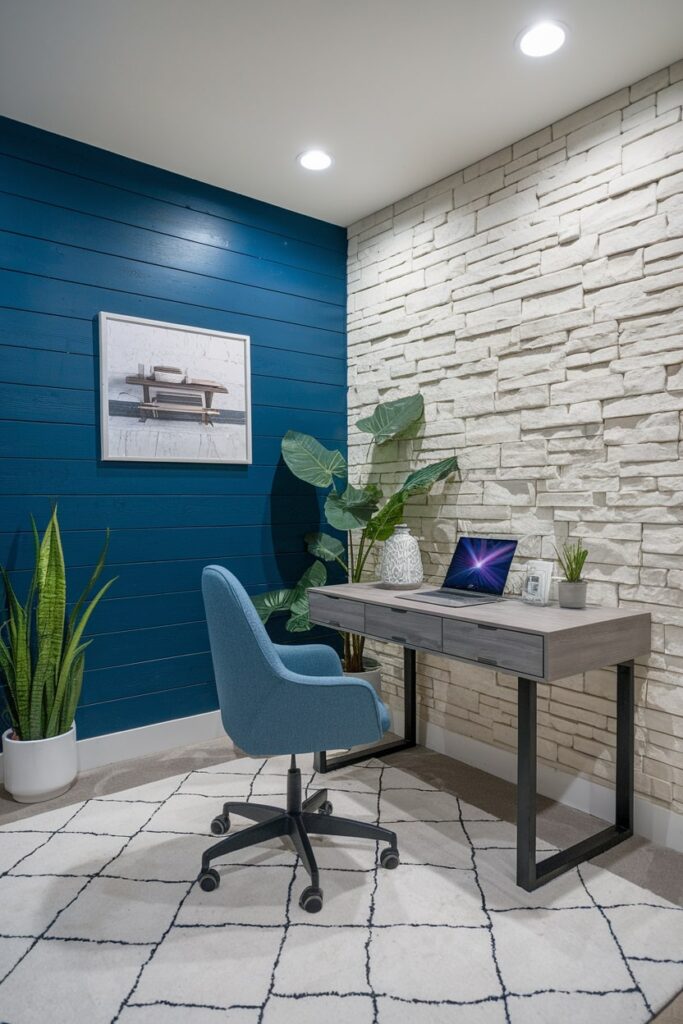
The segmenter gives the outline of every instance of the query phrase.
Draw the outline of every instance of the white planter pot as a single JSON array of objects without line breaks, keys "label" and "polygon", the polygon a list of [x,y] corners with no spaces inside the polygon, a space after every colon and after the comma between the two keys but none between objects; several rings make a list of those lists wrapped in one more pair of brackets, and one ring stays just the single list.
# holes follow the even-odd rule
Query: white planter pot
[{"label": "white planter pot", "polygon": [[69,731],[48,739],[22,741],[9,738],[12,730],[7,730],[3,736],[4,787],[17,802],[30,803],[52,799],[67,791],[77,777],[78,763],[75,723]]},{"label": "white planter pot", "polygon": [[381,668],[379,664],[375,659],[369,658],[365,658],[363,663],[364,665],[364,671],[360,672],[344,672],[344,675],[354,678],[362,679],[368,681],[376,691],[377,695],[381,697]]},{"label": "white planter pot", "polygon": [[[364,666],[364,672],[345,672],[344,676],[350,676],[354,679],[365,679],[373,688],[382,701],[382,670],[378,661],[377,663],[374,657],[366,657],[361,661]],[[393,730],[393,713],[385,699],[384,701],[389,713],[389,731]]]}]

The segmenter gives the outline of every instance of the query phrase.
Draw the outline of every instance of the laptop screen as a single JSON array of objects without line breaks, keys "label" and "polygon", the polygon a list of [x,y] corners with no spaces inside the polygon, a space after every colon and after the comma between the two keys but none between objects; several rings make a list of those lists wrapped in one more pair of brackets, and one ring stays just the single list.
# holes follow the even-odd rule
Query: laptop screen
[{"label": "laptop screen", "polygon": [[455,552],[443,584],[444,588],[462,590],[494,595],[502,595],[518,541],[501,540],[482,538],[461,537],[458,541]]}]

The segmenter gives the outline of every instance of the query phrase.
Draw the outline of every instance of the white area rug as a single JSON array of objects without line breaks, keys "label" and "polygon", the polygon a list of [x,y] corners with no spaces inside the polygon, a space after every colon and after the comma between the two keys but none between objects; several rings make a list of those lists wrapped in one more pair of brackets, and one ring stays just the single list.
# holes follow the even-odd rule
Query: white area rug
[{"label": "white area rug", "polygon": [[398,832],[402,863],[396,871],[378,869],[374,844],[352,840],[314,840],[325,896],[324,911],[312,917],[298,908],[298,897],[308,878],[284,842],[240,852],[222,870],[221,888],[208,895],[195,884],[202,850],[213,842],[208,825],[225,798],[280,803],[284,798],[287,759],[242,759],[25,819],[0,829],[0,1021],[8,1023],[160,1024],[457,1024],[561,1024],[572,1021],[629,1024],[648,1021],[683,987],[683,910],[606,871],[587,864],[530,895],[514,885],[514,827],[377,760],[320,778],[303,769],[309,791],[327,785],[337,814],[385,823]]}]

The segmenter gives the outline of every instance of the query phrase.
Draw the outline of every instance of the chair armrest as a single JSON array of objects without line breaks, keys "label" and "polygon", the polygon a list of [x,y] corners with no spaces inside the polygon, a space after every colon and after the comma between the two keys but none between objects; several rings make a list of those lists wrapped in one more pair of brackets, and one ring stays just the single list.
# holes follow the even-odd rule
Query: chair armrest
[{"label": "chair armrest", "polygon": [[340,659],[332,647],[322,644],[300,645],[284,645],[274,644],[275,649],[285,667],[291,672],[306,676],[335,677],[343,675]]},{"label": "chair armrest", "polygon": [[258,712],[263,723],[281,723],[281,745],[273,744],[271,731],[270,753],[297,753],[350,747],[380,740],[385,730],[381,712],[384,707],[377,697],[372,686],[366,681],[340,675],[312,676],[296,673],[284,667],[278,674],[281,685],[274,688],[267,702]]}]

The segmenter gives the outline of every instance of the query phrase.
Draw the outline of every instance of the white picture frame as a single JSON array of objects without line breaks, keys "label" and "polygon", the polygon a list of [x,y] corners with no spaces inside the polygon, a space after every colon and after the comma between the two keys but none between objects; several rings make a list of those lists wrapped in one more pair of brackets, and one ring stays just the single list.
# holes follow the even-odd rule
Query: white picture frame
[{"label": "white picture frame", "polygon": [[544,606],[548,604],[553,576],[554,566],[552,562],[543,560],[531,560],[526,566],[522,589],[522,599],[527,603]]},{"label": "white picture frame", "polygon": [[106,461],[235,464],[252,464],[250,336],[100,311],[99,322],[101,460]]}]

